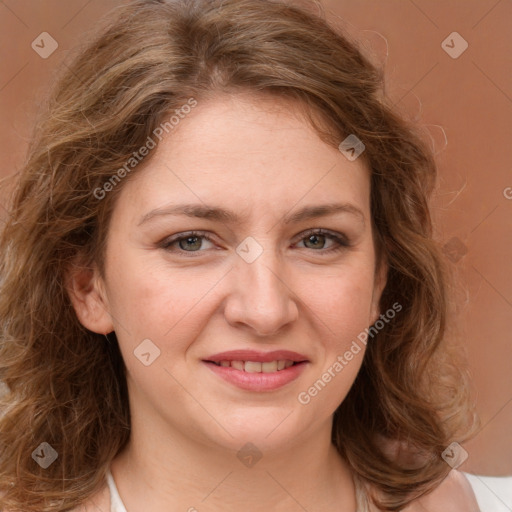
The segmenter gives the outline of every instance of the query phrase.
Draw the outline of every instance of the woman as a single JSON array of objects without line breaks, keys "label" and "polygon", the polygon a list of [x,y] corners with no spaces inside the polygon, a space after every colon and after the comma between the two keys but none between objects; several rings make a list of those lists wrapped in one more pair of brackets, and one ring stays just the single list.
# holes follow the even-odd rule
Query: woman
[{"label": "woman", "polygon": [[448,304],[446,276],[432,230],[427,200],[436,180],[434,159],[410,126],[393,113],[382,93],[382,76],[354,45],[307,9],[267,0],[136,1],[122,7],[62,76],[39,125],[2,234],[0,315],[2,322],[0,377],[8,386],[0,422],[0,504],[4,510],[152,510],[318,510],[479,510],[464,475],[451,469],[444,451],[466,435],[468,422],[465,376],[454,361],[445,336]]}]

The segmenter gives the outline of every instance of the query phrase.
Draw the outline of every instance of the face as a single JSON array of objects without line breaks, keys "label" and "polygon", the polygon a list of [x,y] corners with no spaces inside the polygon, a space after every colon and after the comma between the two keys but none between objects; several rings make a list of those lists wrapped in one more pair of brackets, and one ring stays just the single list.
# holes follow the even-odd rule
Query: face
[{"label": "face", "polygon": [[365,347],[357,337],[379,317],[378,302],[385,280],[377,270],[370,215],[370,175],[360,159],[348,161],[342,153],[322,142],[306,121],[294,113],[293,105],[279,100],[241,96],[221,97],[199,104],[157,148],[150,163],[124,183],[109,226],[104,279],[96,273],[82,300],[73,299],[79,318],[91,330],[102,333],[115,330],[126,366],[131,410],[199,442],[236,449],[249,440],[261,448],[280,447],[302,441],[331,423],[334,411],[344,399],[360,367]]}]

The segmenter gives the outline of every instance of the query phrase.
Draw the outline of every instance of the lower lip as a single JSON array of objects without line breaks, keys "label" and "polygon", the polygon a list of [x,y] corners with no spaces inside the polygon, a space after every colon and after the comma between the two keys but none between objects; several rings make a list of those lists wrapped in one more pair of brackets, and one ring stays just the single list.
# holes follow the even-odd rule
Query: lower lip
[{"label": "lower lip", "polygon": [[299,376],[305,368],[308,362],[300,362],[282,370],[269,373],[252,373],[243,371],[230,367],[219,366],[212,362],[207,361],[203,361],[204,364],[220,377],[229,382],[242,389],[250,391],[272,391],[280,388],[299,377]]}]

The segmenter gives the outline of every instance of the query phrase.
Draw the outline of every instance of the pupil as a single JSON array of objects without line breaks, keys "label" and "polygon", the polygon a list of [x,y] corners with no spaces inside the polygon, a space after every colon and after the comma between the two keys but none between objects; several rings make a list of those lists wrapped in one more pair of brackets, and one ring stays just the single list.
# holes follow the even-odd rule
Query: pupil
[{"label": "pupil", "polygon": [[324,238],[324,236],[322,235],[311,235],[308,237],[308,241],[313,243],[314,245],[316,240],[317,243],[319,239],[320,238]]}]

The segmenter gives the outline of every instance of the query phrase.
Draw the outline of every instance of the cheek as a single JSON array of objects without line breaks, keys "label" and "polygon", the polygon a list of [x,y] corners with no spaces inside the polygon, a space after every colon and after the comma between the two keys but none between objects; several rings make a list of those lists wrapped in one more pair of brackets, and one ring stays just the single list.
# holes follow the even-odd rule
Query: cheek
[{"label": "cheek", "polygon": [[[153,263],[147,258],[126,257],[111,262],[109,270],[109,301],[111,313],[135,338],[153,336],[166,339],[172,330],[179,330],[184,323],[190,324],[189,318],[195,317],[196,323],[192,322],[196,329],[205,315],[204,308],[211,309],[215,290],[222,288],[222,279],[226,274],[226,268],[195,268],[171,269],[162,262]],[[316,272],[300,270],[290,277],[291,292],[288,300],[296,300],[295,293],[306,307],[305,316],[308,309],[329,328],[335,333],[342,333],[357,327],[361,329],[368,326],[373,284],[373,273],[369,266],[361,262],[327,272],[321,269]]]},{"label": "cheek", "polygon": [[124,341],[125,349],[134,349],[143,339],[150,338],[164,353],[183,351],[188,343],[199,333],[207,319],[205,308],[211,300],[215,286],[225,273],[219,269],[207,271],[188,268],[181,270],[171,269],[163,263],[152,263],[145,259],[126,258],[116,266],[111,266],[109,300],[115,325],[117,319],[121,337]]},{"label": "cheek", "polygon": [[344,269],[319,282],[323,285],[315,288],[316,293],[309,295],[308,305],[314,313],[312,317],[321,333],[321,340],[323,348],[315,375],[311,382],[312,387],[301,391],[305,393],[299,397],[299,403],[306,403],[318,395],[317,403],[329,411],[334,411],[344,398],[352,385],[362,364],[366,348],[367,328],[371,325],[370,314],[374,279],[372,267],[360,265]]},{"label": "cheek", "polygon": [[[303,405],[312,416],[319,417],[332,414],[344,399],[352,386],[360,369],[366,349],[366,330],[370,324],[370,314],[373,280],[373,273],[354,270],[350,273],[337,275],[325,280],[322,287],[310,299],[308,306],[312,309],[317,334],[316,339],[321,339],[322,347],[317,365],[308,386],[301,389],[297,397],[298,402]],[[311,343],[315,343],[315,338],[311,338]]]},{"label": "cheek", "polygon": [[358,268],[353,266],[318,280],[316,287],[304,287],[302,294],[307,298],[306,303],[314,312],[317,317],[336,335],[340,334],[343,339],[348,335],[353,335],[370,325],[370,315],[373,287],[373,272],[363,267]]}]

